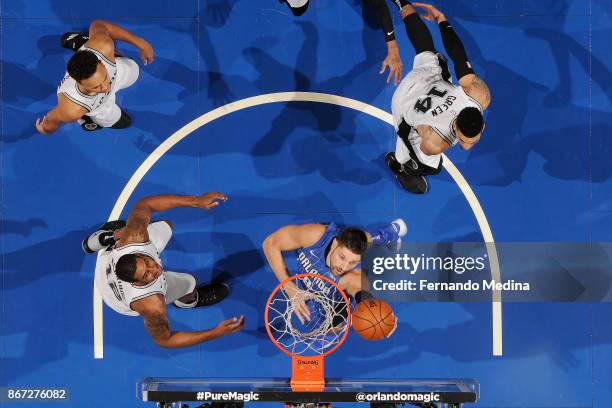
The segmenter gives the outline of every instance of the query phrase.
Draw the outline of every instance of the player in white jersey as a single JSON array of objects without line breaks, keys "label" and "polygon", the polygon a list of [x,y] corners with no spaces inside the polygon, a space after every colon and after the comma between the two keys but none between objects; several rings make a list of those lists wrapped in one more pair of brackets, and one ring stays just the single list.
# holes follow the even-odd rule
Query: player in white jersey
[{"label": "player in white jersey", "polygon": [[186,347],[239,331],[244,326],[244,317],[236,317],[223,321],[215,328],[197,331],[170,331],[165,305],[172,303],[179,308],[189,308],[216,304],[228,295],[229,289],[224,283],[217,283],[196,287],[196,280],[191,274],[171,272],[164,269],[160,256],[172,234],[172,224],[168,221],[161,221],[150,223],[152,213],[179,207],[194,207],[208,210],[227,200],[223,194],[212,192],[198,196],[160,195],[147,197],[138,201],[128,216],[127,223],[119,221],[106,223],[83,242],[83,248],[89,253],[100,251],[96,265],[95,276],[95,283],[105,303],[119,313],[131,316],[142,316],[147,331],[158,346],[173,348]]},{"label": "player in white jersey", "polygon": [[37,118],[35,126],[40,134],[49,135],[58,129],[61,124],[78,121],[83,129],[89,131],[104,128],[122,129],[132,124],[129,115],[121,110],[115,101],[117,91],[131,86],[139,76],[139,65],[130,58],[119,56],[115,49],[114,40],[127,42],[135,46],[139,51],[140,57],[145,65],[153,61],[153,49],[147,41],[114,24],[104,21],[96,20],[90,24],[89,33],[67,33],[62,36],[61,42],[64,47],[76,51],[68,62],[67,71],[57,90],[58,103],[41,119]]},{"label": "player in white jersey", "polygon": [[[438,174],[442,167],[442,153],[457,143],[465,150],[471,149],[480,139],[484,126],[483,112],[490,103],[490,92],[486,84],[474,74],[461,41],[443,14],[433,6],[423,3],[411,3],[406,0],[397,0],[408,36],[415,49],[416,54],[412,71],[407,74],[398,87],[392,98],[392,111],[395,128],[398,135],[395,152],[386,153],[385,160],[402,187],[412,193],[421,194],[429,190],[425,176]],[[445,50],[453,62],[455,72],[459,85],[453,85],[447,63],[443,56],[436,52],[430,32],[420,18],[413,6],[420,7],[426,11],[424,18],[438,23]]]}]

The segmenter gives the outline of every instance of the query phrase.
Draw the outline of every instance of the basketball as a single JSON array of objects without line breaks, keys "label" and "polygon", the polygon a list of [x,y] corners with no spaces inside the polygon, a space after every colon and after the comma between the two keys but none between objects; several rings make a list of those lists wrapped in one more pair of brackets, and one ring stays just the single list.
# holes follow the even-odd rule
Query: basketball
[{"label": "basketball", "polygon": [[367,340],[380,340],[388,337],[392,334],[396,327],[396,318],[390,306],[384,301],[377,299],[372,299],[359,302],[352,314],[352,325],[354,330],[363,338]]}]

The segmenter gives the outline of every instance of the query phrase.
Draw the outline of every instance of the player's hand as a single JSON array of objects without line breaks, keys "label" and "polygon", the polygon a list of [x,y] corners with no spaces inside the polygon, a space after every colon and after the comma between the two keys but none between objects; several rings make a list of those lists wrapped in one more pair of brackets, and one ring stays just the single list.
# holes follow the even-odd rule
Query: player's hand
[{"label": "player's hand", "polygon": [[217,206],[220,202],[224,202],[228,200],[228,197],[221,193],[217,192],[210,192],[195,197],[196,199],[195,203],[195,207],[208,210]]},{"label": "player's hand", "polygon": [[152,46],[145,40],[141,39],[139,46],[139,54],[142,61],[144,65],[148,65],[154,61],[154,54]]},{"label": "player's hand", "polygon": [[39,118],[36,119],[35,128],[36,126],[37,131],[43,135],[47,136],[51,133],[49,133],[45,130],[44,125],[46,118],[46,116],[44,116],[42,120]]},{"label": "player's hand", "polygon": [[308,321],[310,321],[311,317],[310,312],[306,304],[306,301],[309,297],[307,292],[294,286],[288,285],[286,287],[287,295],[289,296],[293,309],[294,313],[302,325],[303,324]]},{"label": "player's hand", "polygon": [[400,82],[402,75],[403,64],[399,54],[399,50],[396,41],[392,40],[387,43],[388,51],[388,55],[382,63],[381,67],[380,74],[384,73],[387,67],[389,67],[389,73],[386,82],[389,83],[392,77],[394,79],[394,83],[396,86]]},{"label": "player's hand", "polygon": [[223,336],[235,333],[241,330],[244,326],[245,319],[244,315],[239,317],[234,317],[230,319],[222,321],[216,328],[217,332],[218,332],[219,336]]},{"label": "player's hand", "polygon": [[424,10],[427,13],[420,15],[425,19],[431,22],[439,23],[447,20],[444,14],[431,4],[416,2],[411,3],[414,7],[418,7]]}]

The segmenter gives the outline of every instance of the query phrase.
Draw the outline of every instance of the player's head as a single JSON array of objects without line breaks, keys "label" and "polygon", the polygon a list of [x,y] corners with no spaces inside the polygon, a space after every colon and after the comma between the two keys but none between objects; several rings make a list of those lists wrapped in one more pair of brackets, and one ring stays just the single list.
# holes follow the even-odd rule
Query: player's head
[{"label": "player's head", "polygon": [[115,266],[115,272],[118,278],[127,282],[141,284],[147,284],[152,282],[160,276],[163,270],[161,266],[154,261],[151,257],[144,255],[128,254],[120,257]]},{"label": "player's head", "polygon": [[67,69],[70,76],[77,81],[83,90],[89,93],[105,93],[110,91],[110,79],[107,70],[94,53],[90,51],[82,50],[75,53],[68,62]]},{"label": "player's head", "polygon": [[479,136],[483,129],[484,125],[484,121],[482,113],[476,107],[468,107],[461,110],[458,115],[456,121],[456,130],[459,132],[458,136],[464,143],[476,143],[478,140],[477,136]]},{"label": "player's head", "polygon": [[360,261],[367,248],[367,236],[362,230],[355,228],[347,228],[334,238],[329,254],[329,266],[332,273],[339,276],[355,268]]}]

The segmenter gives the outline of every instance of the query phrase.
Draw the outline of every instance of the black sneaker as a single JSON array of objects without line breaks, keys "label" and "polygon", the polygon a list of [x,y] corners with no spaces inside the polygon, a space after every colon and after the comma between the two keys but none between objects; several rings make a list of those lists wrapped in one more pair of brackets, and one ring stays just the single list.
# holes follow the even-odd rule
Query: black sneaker
[{"label": "black sneaker", "polygon": [[385,162],[386,164],[393,173],[397,175],[398,174],[402,172],[403,168],[402,166],[397,160],[394,152],[387,152],[385,156]]},{"label": "black sneaker", "polygon": [[218,303],[228,296],[229,292],[229,286],[224,283],[213,283],[201,286],[197,288],[198,298],[197,302],[196,307],[203,306],[208,306],[213,305]]},{"label": "black sneaker", "polygon": [[105,223],[98,228],[101,230],[107,230],[114,231],[118,229],[122,228],[126,226],[126,221],[124,220],[117,220],[113,221],[109,221]]},{"label": "black sneaker", "polygon": [[123,129],[128,127],[131,125],[132,121],[131,117],[125,111],[121,110],[121,114],[120,118],[116,123],[111,126],[111,128],[116,129]]},{"label": "black sneaker", "polygon": [[428,184],[426,178],[423,176],[416,176],[405,173],[404,174],[396,175],[396,178],[402,187],[407,191],[414,194],[425,194],[428,190]]},{"label": "black sneaker", "polygon": [[89,39],[89,33],[67,32],[61,36],[60,42],[62,47],[70,50],[75,51],[79,50]]},{"label": "black sneaker", "polygon": [[85,253],[89,254],[97,252],[111,245],[114,245],[116,241],[115,242],[113,231],[109,230],[98,230],[93,233],[82,241],[82,248]]},{"label": "black sneaker", "polygon": [[385,155],[385,162],[389,168],[394,174],[396,178],[404,190],[414,194],[425,194],[428,190],[428,184],[424,176],[409,174],[405,166],[398,162],[393,152],[390,152]]},{"label": "black sneaker", "polygon": [[80,125],[84,131],[95,131],[101,129],[102,127],[93,121],[89,116],[85,115],[84,114],[81,118],[82,122],[83,121]]}]

